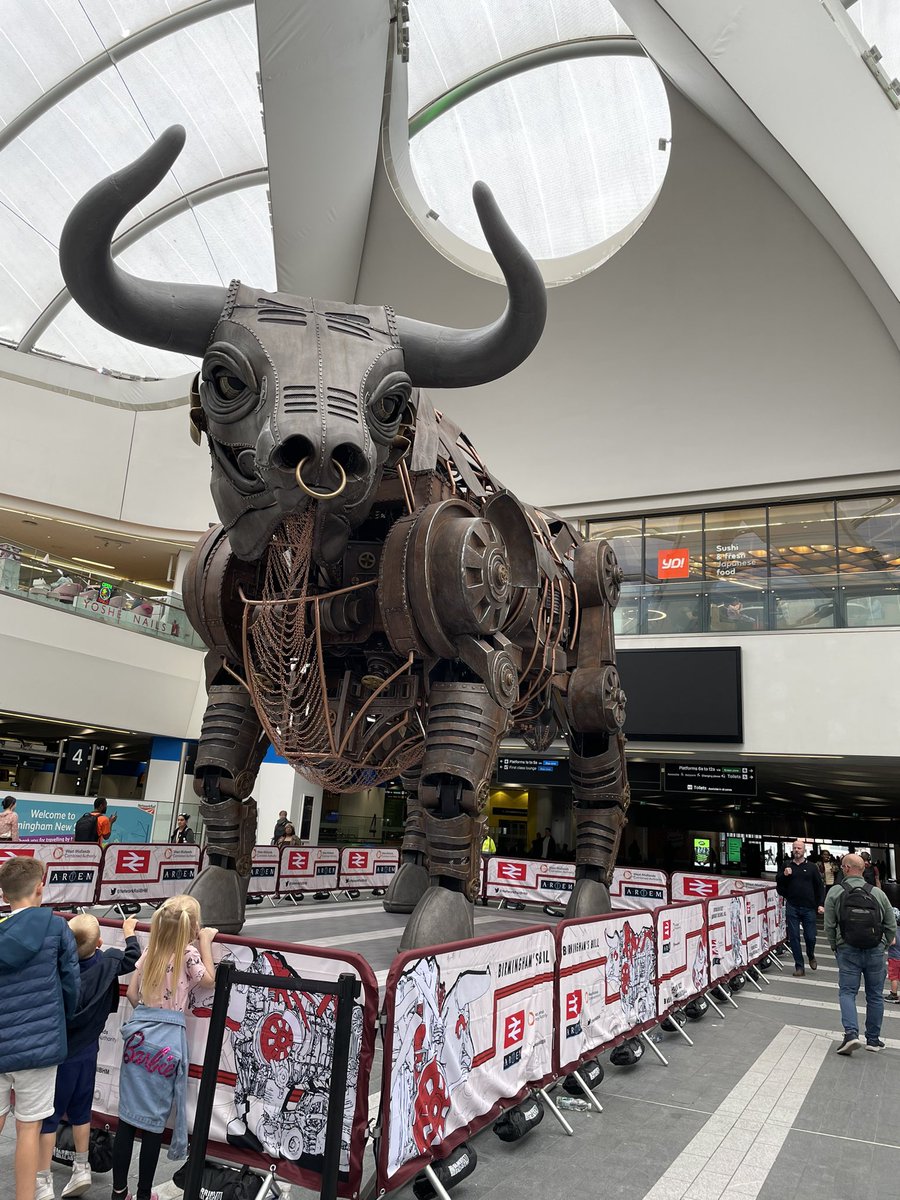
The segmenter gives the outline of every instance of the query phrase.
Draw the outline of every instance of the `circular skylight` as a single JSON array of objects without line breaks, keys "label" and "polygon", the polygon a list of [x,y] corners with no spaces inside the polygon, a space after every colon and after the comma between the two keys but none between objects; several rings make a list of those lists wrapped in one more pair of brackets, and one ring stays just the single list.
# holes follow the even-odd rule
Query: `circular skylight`
[{"label": "circular skylight", "polygon": [[662,184],[667,169],[671,121],[664,85],[654,64],[643,58],[602,56],[541,66],[491,86],[439,115],[410,141],[411,165],[421,193],[432,212],[425,228],[439,241],[438,223],[474,248],[487,249],[470,198],[473,183],[480,178],[489,184],[513,229],[543,266],[548,283],[570,278],[598,265],[619,247],[654,200]]}]

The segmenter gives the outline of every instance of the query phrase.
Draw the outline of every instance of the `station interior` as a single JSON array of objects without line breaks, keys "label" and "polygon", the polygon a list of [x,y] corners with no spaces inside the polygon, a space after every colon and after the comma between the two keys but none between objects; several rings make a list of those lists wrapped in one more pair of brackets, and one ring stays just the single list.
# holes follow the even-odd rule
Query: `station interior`
[{"label": "station interior", "polygon": [[[57,802],[144,815],[144,842],[171,845],[179,815],[206,845],[197,762],[207,702],[206,646],[184,607],[194,545],[219,521],[192,388],[202,357],[147,345],[100,326],[73,300],[59,264],[61,231],[76,201],[178,123],[186,145],[162,183],[117,226],[111,254],[138,277],[227,289],[232,279],[272,293],[370,306],[463,330],[494,322],[506,302],[502,275],[477,221],[471,188],[483,179],[547,285],[547,324],[533,352],[510,373],[486,383],[426,390],[511,494],[614,550],[622,580],[612,624],[625,707],[628,813],[615,860],[620,868],[773,884],[799,838],[812,862],[866,852],[892,905],[900,905],[900,465],[900,242],[893,233],[900,180],[900,17],[889,0],[713,7],[696,0],[351,0],[3,0],[0,48],[0,663],[0,796],[15,797],[22,839],[47,840]],[[818,967],[797,974],[788,947],[688,1033],[654,1025],[640,1062],[620,1067],[602,1050],[601,1109],[570,1110],[571,1137],[547,1110],[538,1129],[508,1144],[479,1124],[476,1170],[446,1187],[459,1199],[554,1196],[655,1200],[891,1194],[900,1170],[900,1005],[885,1004],[879,1054],[836,1055],[843,1035],[836,962],[818,914]],[[505,736],[482,801],[491,856],[576,864],[571,742],[558,728],[545,745]],[[309,779],[270,746],[253,784],[261,846],[285,812],[301,847],[400,850],[410,796],[400,776],[341,791]],[[296,900],[252,894],[241,937],[363,957],[383,996],[407,918],[385,910],[381,890],[344,888]],[[477,939],[559,929],[565,906],[485,897],[473,905]],[[372,1060],[360,1199],[382,1194],[373,1151],[383,1117],[383,1027]],[[0,1200],[34,1200],[15,1190],[15,1121],[0,1130]],[[164,1153],[153,1186],[159,1200],[183,1196]],[[422,1174],[395,1189],[402,1200],[430,1195]],[[277,1172],[282,1197],[321,1194]],[[108,1196],[111,1175],[94,1172],[86,1200]],[[121,920],[115,900],[85,906],[99,918]],[[53,1167],[53,1196],[63,1196],[69,1168]]]}]

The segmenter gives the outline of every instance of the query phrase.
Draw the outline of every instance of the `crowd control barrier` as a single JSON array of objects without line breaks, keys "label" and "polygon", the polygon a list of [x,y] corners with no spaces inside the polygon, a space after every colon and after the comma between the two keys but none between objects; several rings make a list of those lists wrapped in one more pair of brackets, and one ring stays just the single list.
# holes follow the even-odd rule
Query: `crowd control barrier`
[{"label": "crowd control barrier", "polygon": [[[49,843],[30,842],[1,844],[0,863],[12,857],[32,857],[44,864],[44,888],[42,906],[86,906],[94,903],[101,871],[103,852],[99,846],[91,843]],[[0,906],[4,910],[10,907],[4,902]]]},{"label": "crowd control barrier", "polygon": [[668,878],[664,871],[655,869],[635,867],[616,867],[613,872],[613,877],[609,892],[613,909],[655,909],[667,904],[669,899]]},{"label": "crowd control barrier", "polygon": [[656,964],[654,917],[650,911],[635,911],[592,918],[561,921],[556,928],[558,970],[557,975],[557,1025],[555,1070],[559,1073],[574,1069],[600,1052],[644,1031],[657,1023]]},{"label": "crowd control barrier", "polygon": [[194,844],[117,844],[110,845],[105,849],[97,899],[99,904],[146,903],[162,901],[170,896],[183,894],[198,873],[200,865],[200,849]]},{"label": "crowd control barrier", "polygon": [[661,1018],[674,1006],[681,1005],[706,992],[710,985],[708,939],[705,905],[701,902],[690,904],[676,904],[664,906],[656,910],[657,970],[657,1011]]},{"label": "crowd control barrier", "polygon": [[545,928],[534,929],[402,954],[395,959],[387,978],[384,1005],[384,1063],[377,1165],[379,1189],[390,1190],[400,1186],[427,1165],[450,1154],[454,1148],[553,1077],[555,948],[553,932]]},{"label": "crowd control barrier", "polygon": [[399,860],[399,851],[394,848],[346,848],[341,851],[339,889],[344,890],[382,889],[389,885],[398,868]]},{"label": "crowd control barrier", "polygon": [[[222,935],[212,944],[214,962],[228,962],[237,973],[224,1016],[226,1035],[217,1061],[206,1154],[213,1158],[247,1164],[265,1174],[272,1163],[277,1165],[279,1178],[319,1192],[323,1185],[332,1070],[338,1041],[338,979],[349,974],[361,987],[361,995],[351,1011],[348,1065],[341,1116],[337,1195],[350,1198],[359,1196],[368,1112],[368,1094],[377,1019],[378,987],[370,965],[358,954]],[[95,1124],[115,1126],[123,1045],[119,1030],[132,1013],[123,1003],[109,1019],[100,1040],[93,1118]],[[188,1128],[193,1128],[214,1003],[213,990],[195,989],[189,998],[186,1023],[189,1059],[187,1094]],[[123,946],[120,924],[102,921],[105,945]],[[268,980],[265,988],[242,981],[243,973]],[[138,933],[145,946],[147,933]],[[306,983],[300,990],[296,976]]]},{"label": "crowd control barrier", "polygon": [[772,887],[772,880],[746,879],[729,876],[676,872],[671,875],[671,901],[676,902],[715,898],[759,888]]},{"label": "crowd control barrier", "polygon": [[747,933],[744,896],[737,892],[706,901],[709,957],[710,985],[714,986],[731,978],[742,971],[748,965],[747,948]]},{"label": "crowd control barrier", "polygon": [[509,858],[504,856],[492,856],[487,859],[484,890],[484,898],[544,905],[551,904],[565,904],[574,888],[575,868],[574,863]]},{"label": "crowd control barrier", "polygon": [[278,881],[278,895],[288,898],[310,892],[337,890],[339,885],[340,859],[341,853],[337,847],[284,847],[281,852]]}]

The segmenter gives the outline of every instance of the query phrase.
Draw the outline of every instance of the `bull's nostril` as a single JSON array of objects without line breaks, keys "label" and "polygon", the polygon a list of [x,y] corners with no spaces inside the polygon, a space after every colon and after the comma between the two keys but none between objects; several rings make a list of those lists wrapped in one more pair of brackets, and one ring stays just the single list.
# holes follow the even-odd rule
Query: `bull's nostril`
[{"label": "bull's nostril", "polygon": [[306,458],[314,457],[314,450],[311,442],[305,437],[301,435],[294,435],[289,437],[276,448],[272,456],[272,460],[275,466],[281,469],[292,471]]},{"label": "bull's nostril", "polygon": [[349,478],[359,479],[366,473],[367,465],[366,457],[360,448],[350,443],[344,443],[336,447],[332,454],[332,460],[343,468]]}]

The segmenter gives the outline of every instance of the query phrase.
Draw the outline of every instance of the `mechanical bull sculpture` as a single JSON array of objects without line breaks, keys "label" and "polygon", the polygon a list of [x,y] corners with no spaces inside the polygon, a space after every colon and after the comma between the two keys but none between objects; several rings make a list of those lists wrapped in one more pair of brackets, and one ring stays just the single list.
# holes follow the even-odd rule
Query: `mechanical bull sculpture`
[{"label": "mechanical bull sculpture", "polygon": [[209,840],[209,864],[193,886],[207,922],[232,932],[241,928],[257,821],[252,786],[269,743],[304,775],[336,791],[353,791],[401,776],[410,796],[399,870],[384,902],[388,911],[411,912],[402,945],[412,947],[471,937],[487,796],[500,739],[514,732],[541,750],[560,732],[568,737],[577,837],[577,879],[567,912],[585,916],[609,910],[608,885],[628,805],[623,739],[624,697],[616,670],[612,618],[623,577],[608,543],[584,542],[567,522],[520,501],[497,482],[457,425],[435,410],[422,388],[477,386],[510,372],[530,354],[543,332],[547,297],[537,266],[511,232],[485,184],[472,192],[482,228],[506,280],[509,301],[500,319],[483,329],[455,330],[410,320],[385,307],[365,307],[265,292],[237,282],[226,288],[141,281],[115,266],[109,248],[116,226],[161,180],[183,147],[184,131],[173,126],[137,161],[94,187],[70,214],[59,249],[63,275],[74,298],[97,322],[135,341],[204,358],[192,391],[190,419],[196,442],[205,432],[212,459],[212,493],[221,523],[200,540],[185,580],[184,596],[190,619],[207,643],[208,700],[194,775]]}]

